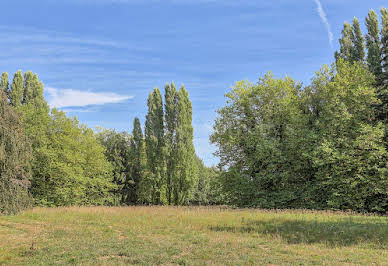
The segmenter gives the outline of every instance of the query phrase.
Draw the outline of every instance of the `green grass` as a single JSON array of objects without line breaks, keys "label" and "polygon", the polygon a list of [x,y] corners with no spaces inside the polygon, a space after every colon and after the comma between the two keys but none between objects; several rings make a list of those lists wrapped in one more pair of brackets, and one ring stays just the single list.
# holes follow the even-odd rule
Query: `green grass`
[{"label": "green grass", "polygon": [[262,265],[319,264],[342,265],[365,264],[388,265],[388,217],[360,216],[341,213],[302,211],[233,210],[222,208],[168,207],[124,207],[120,208],[98,207],[73,207],[69,208],[36,208],[15,216],[0,216],[0,264],[23,265],[67,265],[71,264],[86,265],[136,264],[145,265],[151,264],[224,265],[247,265],[258,264]]}]

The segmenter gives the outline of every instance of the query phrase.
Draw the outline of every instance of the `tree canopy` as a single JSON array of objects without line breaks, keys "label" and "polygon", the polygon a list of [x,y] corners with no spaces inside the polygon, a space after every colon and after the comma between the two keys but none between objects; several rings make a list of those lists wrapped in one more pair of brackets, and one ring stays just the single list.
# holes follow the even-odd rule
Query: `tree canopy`
[{"label": "tree canopy", "polygon": [[384,128],[382,123],[375,124],[373,104],[378,101],[375,94],[374,77],[363,65],[348,63],[340,58],[332,68],[324,66],[313,79],[312,85],[302,89],[300,85],[290,78],[276,79],[270,73],[261,78],[256,85],[245,81],[238,82],[228,96],[227,105],[219,110],[211,141],[219,147],[217,153],[221,160],[221,165],[224,169],[222,181],[231,203],[241,206],[252,206],[268,208],[317,208],[350,209],[358,211],[377,211],[384,212],[388,210],[388,197],[387,152],[384,146]]}]

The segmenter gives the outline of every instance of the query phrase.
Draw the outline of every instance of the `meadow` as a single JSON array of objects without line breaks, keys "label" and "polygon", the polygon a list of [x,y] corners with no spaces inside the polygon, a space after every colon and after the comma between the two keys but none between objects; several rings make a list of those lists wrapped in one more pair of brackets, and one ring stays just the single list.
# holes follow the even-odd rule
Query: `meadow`
[{"label": "meadow", "polygon": [[224,207],[63,207],[59,208],[35,208],[13,216],[0,216],[0,264],[9,265],[119,265],[129,264],[146,265],[152,264],[173,265],[248,265],[254,264],[267,265],[314,264],[345,265],[367,264],[388,265],[388,218],[384,217],[346,213],[294,210],[274,211],[242,209],[231,209]]}]

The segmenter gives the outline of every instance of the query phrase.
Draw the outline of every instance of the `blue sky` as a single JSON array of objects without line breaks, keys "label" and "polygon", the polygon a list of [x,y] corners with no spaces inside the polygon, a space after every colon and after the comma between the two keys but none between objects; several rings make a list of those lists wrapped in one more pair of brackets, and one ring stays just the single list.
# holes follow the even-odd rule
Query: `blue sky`
[{"label": "blue sky", "polygon": [[90,127],[101,126],[118,130],[131,131],[133,118],[137,115],[144,123],[147,96],[154,87],[164,88],[165,83],[173,81],[178,87],[183,83],[188,90],[193,103],[193,121],[197,154],[209,165],[216,164],[218,160],[212,154],[214,148],[209,144],[208,137],[211,132],[216,110],[225,104],[224,96],[236,81],[244,79],[255,81],[270,69],[278,77],[288,75],[307,84],[315,72],[324,64],[330,64],[333,60],[333,53],[338,47],[338,40],[344,21],[351,21],[354,15],[360,19],[362,26],[369,9],[379,10],[386,1],[368,0],[278,0],[274,1],[226,0],[10,0],[1,2],[0,23],[0,70],[13,74],[17,69],[36,72],[45,85],[45,94],[50,104],[64,110],[71,116],[76,116]]}]

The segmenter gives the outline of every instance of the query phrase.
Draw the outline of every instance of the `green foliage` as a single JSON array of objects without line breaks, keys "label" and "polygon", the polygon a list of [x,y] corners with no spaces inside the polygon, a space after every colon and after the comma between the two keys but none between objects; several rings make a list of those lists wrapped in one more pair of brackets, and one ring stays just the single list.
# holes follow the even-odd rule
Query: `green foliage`
[{"label": "green foliage", "polygon": [[[66,117],[65,113],[53,109],[51,113],[43,94],[43,84],[39,81],[38,76],[30,71],[25,73],[23,78],[22,72],[18,71],[14,76],[11,88],[8,92],[9,101],[12,106],[16,107],[21,116],[21,124],[32,148],[32,157],[28,164],[32,171],[30,191],[37,205],[59,206],[64,205],[92,205],[113,204],[113,197],[111,192],[115,190],[115,186],[111,181],[111,166],[104,156],[105,149],[99,143],[93,131],[78,123],[76,119]],[[2,84],[6,84],[6,75],[2,74]]]},{"label": "green foliage", "polygon": [[[162,97],[157,87],[149,96],[147,104],[148,108],[145,125],[145,143],[146,159],[140,158],[141,152],[137,151],[138,165],[140,166],[143,161],[147,162],[145,167],[135,175],[141,179],[140,186],[139,203],[166,204],[173,204],[178,205],[187,204],[193,199],[195,187],[197,183],[198,169],[198,165],[195,161],[195,153],[193,143],[192,112],[192,105],[188,93],[184,87],[177,92],[174,83],[165,86],[165,109],[163,109],[163,104]],[[137,135],[140,142],[142,136],[140,124],[137,120],[138,126],[134,126],[133,136]],[[142,144],[139,142],[134,147]],[[143,173],[141,177],[140,172]]]},{"label": "green foliage", "polygon": [[325,66],[313,80],[312,85],[303,89],[299,84],[287,77],[283,79],[276,79],[270,74],[265,75],[256,85],[244,81],[238,82],[232,92],[227,94],[227,105],[218,111],[219,115],[215,123],[211,141],[218,146],[217,154],[221,157],[220,166],[224,168],[221,178],[224,191],[230,203],[242,206],[256,206],[268,208],[317,208],[350,209],[361,211],[388,212],[387,167],[387,153],[383,144],[384,133],[382,123],[375,125],[373,104],[378,101],[373,86],[375,77],[362,65],[350,64],[339,58],[332,70]]},{"label": "green foliage", "polygon": [[377,105],[377,109],[378,119],[383,122],[386,126],[385,131],[385,137],[386,147],[388,150],[388,13],[387,9],[383,8],[381,9],[382,23],[381,37],[382,49],[381,53],[382,55],[382,65],[383,69],[381,86],[379,87],[377,92],[377,96],[381,101],[379,105]]},{"label": "green foliage", "polygon": [[131,162],[130,174],[131,178],[127,180],[127,198],[126,203],[129,204],[145,203],[148,202],[147,197],[144,193],[147,190],[142,187],[148,188],[149,174],[146,167],[147,166],[145,150],[145,142],[139,118],[135,117],[133,125],[132,137],[130,142],[131,152],[130,154]]},{"label": "green foliage", "polygon": [[194,160],[195,156],[195,152],[193,144],[192,110],[192,105],[187,90],[182,86],[177,94],[176,134],[176,150],[174,151],[175,157],[175,161],[176,173],[175,177],[172,181],[173,197],[173,201],[175,205],[187,204],[190,200],[192,196],[192,190],[197,178],[197,168]]},{"label": "green foliage", "polygon": [[9,82],[8,73],[4,72],[3,74],[2,72],[0,83],[0,91],[4,92],[5,94],[8,93],[9,87]]},{"label": "green foliage", "polygon": [[16,213],[32,205],[32,199],[28,191],[30,184],[31,171],[30,170],[29,161],[31,158],[31,148],[27,139],[23,131],[19,116],[14,108],[9,105],[4,91],[0,91],[0,214],[9,214]]},{"label": "green foliage", "polygon": [[173,185],[176,181],[178,173],[177,172],[177,131],[177,122],[178,108],[177,110],[178,97],[176,89],[174,84],[172,82],[171,86],[167,84],[165,87],[165,128],[166,150],[166,185],[167,201],[170,206],[173,201],[172,197],[174,188],[173,189]]},{"label": "green foliage", "polygon": [[259,80],[259,84],[255,85],[244,81],[237,83],[232,92],[226,95],[229,104],[218,112],[220,116],[216,120],[211,141],[218,146],[218,151],[221,161],[220,165],[229,170],[221,176],[225,182],[226,191],[232,203],[245,206],[254,205],[264,207],[285,206],[289,206],[291,201],[295,201],[298,197],[294,192],[299,190],[300,185],[305,183],[309,178],[309,172],[301,171],[306,163],[302,153],[296,152],[308,148],[308,143],[299,136],[304,133],[303,123],[306,119],[302,115],[302,111],[299,96],[301,86],[290,78],[276,79],[269,73]]},{"label": "green foliage", "polygon": [[12,106],[17,107],[19,107],[21,104],[23,99],[24,87],[24,83],[23,76],[21,70],[20,70],[15,73],[11,86],[11,89],[8,94],[9,99]]},{"label": "green foliage", "polygon": [[115,187],[111,179],[111,166],[104,156],[104,148],[99,144],[93,131],[83,126],[79,126],[78,120],[66,117],[65,113],[57,110],[53,109],[50,121],[46,133],[47,145],[40,146],[39,151],[40,157],[37,158],[38,171],[36,171],[34,176],[32,190],[37,205],[61,206],[78,205],[94,205],[113,204],[113,198],[111,194]]},{"label": "green foliage", "polygon": [[47,104],[45,100],[44,101],[43,90],[43,83],[39,81],[37,74],[33,74],[30,70],[24,74],[24,89],[23,100],[23,104],[30,104],[35,106],[35,109],[40,108],[48,109],[47,108]]},{"label": "green foliage", "polygon": [[33,83],[35,83],[34,78],[34,74],[30,71],[24,73],[24,88],[23,99],[23,103],[29,103],[32,101],[33,97],[33,92],[35,89],[36,84]]},{"label": "green foliage", "polygon": [[337,61],[340,57],[346,61],[350,62],[353,60],[354,56],[352,55],[353,49],[353,40],[355,39],[353,35],[353,29],[351,25],[345,21],[342,32],[342,36],[339,40],[340,46],[340,52],[336,51],[335,56]]},{"label": "green foliage", "polygon": [[[104,155],[105,149],[98,141],[97,137],[93,130],[85,126],[87,125],[76,125],[78,136],[75,138],[78,142],[79,147],[78,150],[81,161],[82,174],[85,186],[84,187],[85,194],[82,196],[81,205],[110,205],[114,204],[114,199],[112,193],[116,188],[115,184],[112,181],[112,166]],[[61,112],[64,117],[65,113]],[[77,121],[74,117],[73,121]]]},{"label": "green foliage", "polygon": [[164,127],[164,117],[162,96],[159,89],[155,88],[149,96],[147,104],[148,106],[148,112],[146,117],[145,130],[146,153],[147,157],[147,165],[150,175],[151,182],[147,182],[150,186],[148,189],[151,196],[151,203],[156,204],[162,204],[164,201],[163,195],[165,195],[165,172],[166,168],[165,163],[165,150]]},{"label": "green foliage", "polygon": [[125,132],[119,133],[113,130],[106,130],[99,132],[98,137],[100,142],[106,149],[104,154],[113,167],[113,183],[117,185],[115,192],[115,205],[119,204],[134,205],[138,203],[144,203],[148,201],[147,187],[148,189],[147,178],[145,152],[144,139],[139,118],[135,118],[134,122],[132,136]]},{"label": "green foliage", "polygon": [[351,65],[340,62],[335,72],[331,72],[325,69],[313,80],[313,86],[315,93],[316,101],[323,103],[319,106],[320,112],[319,116],[315,118],[315,133],[319,140],[311,158],[314,164],[318,183],[317,190],[321,192],[321,201],[331,208],[340,209],[351,209],[359,211],[375,211],[386,212],[388,208],[387,171],[387,153],[383,144],[383,124],[373,125],[374,113],[372,105],[377,101],[373,87],[374,77],[363,66]]},{"label": "green foliage", "polygon": [[214,167],[206,167],[201,159],[197,156],[195,156],[194,161],[195,165],[198,170],[197,175],[197,179],[193,189],[194,189],[192,198],[190,201],[191,204],[202,205],[210,205],[221,204],[225,203],[225,198],[220,181],[220,174],[218,170]]},{"label": "green foliage", "polygon": [[113,182],[116,186],[113,192],[115,196],[114,195],[115,200],[113,204],[118,205],[123,203],[127,201],[125,199],[129,196],[124,191],[124,187],[126,183],[130,178],[130,174],[129,172],[131,161],[131,151],[130,146],[131,136],[124,132],[122,133],[118,133],[113,130],[104,130],[98,133],[98,138],[101,145],[105,147],[105,151],[104,151],[106,159],[110,162],[113,168],[112,174],[113,176]]},{"label": "green foliage", "polygon": [[337,61],[341,58],[348,62],[363,62],[365,57],[365,40],[363,36],[361,31],[359,22],[357,18],[353,18],[353,24],[351,25],[345,21],[342,32],[342,36],[339,40],[340,46],[340,51],[335,53],[335,57]]},{"label": "green foliage", "polygon": [[[166,86],[166,114],[164,113],[162,97],[158,88],[149,95],[148,104],[149,109],[146,119],[144,137],[139,119],[135,117],[132,135],[125,133],[117,133],[113,130],[104,130],[96,134],[85,126],[79,124],[77,119],[66,117],[65,113],[55,109],[51,111],[43,95],[43,84],[39,80],[37,75],[30,71],[23,73],[19,70],[14,76],[11,88],[9,88],[7,72],[1,76],[0,87],[2,92],[7,92],[10,104],[17,110],[21,117],[21,124],[32,148],[32,157],[28,164],[32,171],[30,190],[36,205],[43,206],[96,205],[106,204],[110,205],[157,204],[187,204],[193,199],[195,187],[197,188],[197,195],[201,202],[207,202],[208,182],[203,178],[200,184],[196,187],[199,166],[202,172],[207,167],[195,162],[194,157],[192,118],[192,107],[186,90],[182,88],[177,92],[174,85]],[[10,190],[10,188],[3,185],[2,190]],[[166,129],[164,124],[166,118]]]},{"label": "green foliage", "polygon": [[193,143],[192,112],[192,105],[187,92],[183,85],[177,93],[174,83],[165,86],[165,134],[166,156],[166,195],[168,204],[180,205],[189,203],[193,197],[194,186],[197,182],[198,170],[200,164],[195,161],[195,153]]},{"label": "green foliage", "polygon": [[352,41],[353,45],[352,54],[352,61],[355,62],[363,62],[365,57],[365,40],[363,36],[361,31],[360,26],[358,19],[354,17],[353,22],[352,29],[353,27]]},{"label": "green foliage", "polygon": [[367,28],[366,41],[366,47],[368,52],[367,57],[367,61],[369,70],[374,74],[378,83],[381,80],[382,76],[381,48],[381,42],[379,34],[379,24],[377,15],[372,9],[366,18],[365,24]]}]

